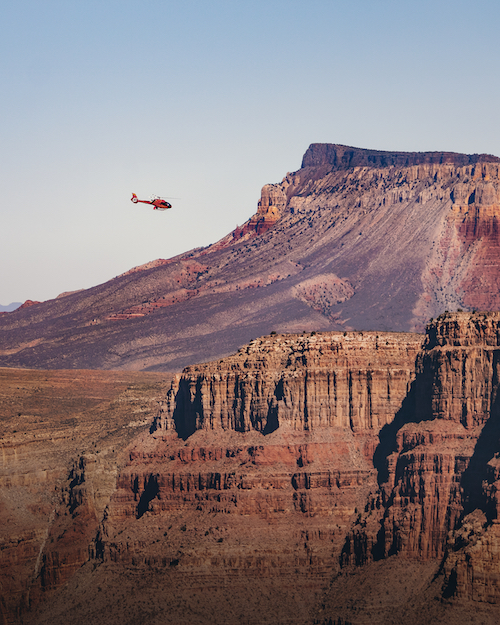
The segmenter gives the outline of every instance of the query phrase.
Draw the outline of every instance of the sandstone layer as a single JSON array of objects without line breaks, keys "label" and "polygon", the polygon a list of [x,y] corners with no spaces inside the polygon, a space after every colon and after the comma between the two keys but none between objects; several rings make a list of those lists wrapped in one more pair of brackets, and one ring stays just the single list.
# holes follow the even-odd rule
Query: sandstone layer
[{"label": "sandstone layer", "polygon": [[[351,332],[269,335],[253,341],[229,358],[186,368],[160,395],[156,386],[157,407],[139,435],[120,439],[119,457],[113,458],[108,445],[68,457],[51,504],[24,523],[33,533],[19,543],[19,562],[26,562],[25,589],[19,588],[4,613],[4,622],[43,623],[218,623],[358,624],[496,623],[500,604],[500,426],[499,413],[500,313],[446,313],[428,325],[426,334]],[[10,480],[21,480],[11,468]]]},{"label": "sandstone layer", "polygon": [[37,303],[0,316],[0,365],[40,368],[88,368],[180,371],[186,365],[212,360],[232,353],[251,339],[275,331],[281,333],[338,330],[422,331],[428,319],[447,311],[500,309],[500,257],[498,220],[500,212],[499,158],[487,155],[467,155],[442,152],[407,153],[366,150],[331,144],[313,144],[308,148],[299,171],[287,174],[280,183],[264,185],[255,216],[216,243],[167,260],[159,259],[133,269],[101,285],[46,302]]},{"label": "sandstone layer", "polygon": [[[379,447],[374,458],[378,471],[379,488],[368,498],[363,512],[347,537],[342,556],[343,567],[366,565],[396,556],[421,563],[440,563],[431,575],[427,574],[426,592],[433,588],[434,596],[452,602],[447,617],[430,616],[433,612],[425,609],[425,619],[456,618],[457,606],[462,605],[464,622],[474,622],[481,612],[480,622],[490,622],[485,606],[495,605],[494,616],[500,603],[499,496],[500,413],[499,402],[500,313],[478,314],[444,314],[428,327],[427,340],[417,359],[415,379],[412,388],[394,422],[381,430]],[[352,614],[352,609],[331,596],[338,614]],[[435,603],[434,610],[439,614],[439,606]]]},{"label": "sandstone layer", "polygon": [[[27,623],[97,621],[106,609],[106,623],[130,623],[147,617],[151,622],[162,622],[166,613],[173,623],[283,622],[308,623],[338,563],[347,532],[377,481],[372,459],[380,427],[392,421],[413,380],[415,359],[422,344],[422,335],[379,333],[309,333],[301,335],[269,336],[254,341],[229,359],[189,368],[175,378],[149,429],[129,445],[112,494],[90,541],[78,520],[88,518],[86,463],[76,463],[69,476],[67,504],[72,522],[67,527],[74,553],[88,553],[88,561],[61,587],[58,575],[65,567],[60,555],[66,545],[62,537],[54,542],[58,558],[43,556],[51,575],[38,576],[45,601],[23,616]],[[137,592],[138,583],[146,603],[133,604],[127,598]]]}]

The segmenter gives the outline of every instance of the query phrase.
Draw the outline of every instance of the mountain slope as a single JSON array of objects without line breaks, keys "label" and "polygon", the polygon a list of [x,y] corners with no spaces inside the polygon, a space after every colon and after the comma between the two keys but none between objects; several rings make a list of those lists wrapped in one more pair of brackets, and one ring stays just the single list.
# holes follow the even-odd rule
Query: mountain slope
[{"label": "mountain slope", "polygon": [[22,302],[13,302],[7,305],[0,305],[0,313],[3,312],[10,312],[14,310],[20,306]]},{"label": "mountain slope", "polygon": [[462,308],[495,309],[500,307],[499,188],[500,158],[487,155],[466,155],[442,152],[422,153],[379,152],[329,144],[312,144],[305,154],[301,169],[285,177],[281,183],[264,186],[256,215],[213,246],[188,252],[173,259],[154,261],[98,286],[0,316],[0,365],[42,368],[77,368],[179,370],[188,364],[217,358],[235,351],[244,342],[271,331],[289,332],[363,329],[421,331],[426,321],[444,310]]}]

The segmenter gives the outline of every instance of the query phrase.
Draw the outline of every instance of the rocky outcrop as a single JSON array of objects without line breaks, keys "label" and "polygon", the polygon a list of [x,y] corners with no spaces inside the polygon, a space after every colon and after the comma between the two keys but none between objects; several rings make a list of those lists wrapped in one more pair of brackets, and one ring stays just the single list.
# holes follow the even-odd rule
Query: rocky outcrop
[{"label": "rocky outcrop", "polygon": [[[245,620],[262,623],[262,610],[277,615],[279,622],[306,623],[338,563],[345,535],[377,481],[372,459],[380,427],[392,421],[413,380],[415,359],[422,343],[422,335],[379,333],[307,333],[300,335],[271,335],[255,340],[228,359],[187,368],[181,376],[176,376],[165,401],[161,404],[150,433],[135,441],[128,449],[128,459],[117,477],[116,489],[105,512],[91,551],[93,561],[108,571],[133,569],[141,576],[168,574],[168,587],[190,588],[188,606],[179,611],[176,594],[163,592],[162,606],[176,622],[198,621],[193,606],[199,602],[206,622],[234,622],[234,611],[245,604]],[[209,618],[213,600],[231,607]]]},{"label": "rocky outcrop", "polygon": [[[140,572],[169,568],[169,580],[190,588],[191,596],[209,611],[210,601],[202,598],[205,586],[231,584],[231,605],[242,605],[247,587],[257,588],[260,581],[273,579],[274,592],[283,602],[278,613],[289,622],[310,622],[318,604],[324,605],[319,623],[339,618],[351,623],[362,608],[341,606],[337,597],[345,596],[354,570],[378,570],[390,586],[399,565],[372,569],[377,563],[411,561],[418,590],[411,600],[428,602],[429,597],[476,606],[483,612],[500,601],[498,593],[497,507],[499,438],[496,424],[500,314],[446,314],[429,324],[424,346],[420,335],[381,333],[305,333],[301,335],[269,335],[253,341],[229,358],[187,368],[176,378],[152,425],[152,433],[133,444],[91,551],[103,567],[131,567]],[[387,606],[372,622],[380,624],[399,610],[408,616],[408,609],[390,594]],[[416,608],[407,623],[422,623],[432,617]],[[256,604],[247,604],[246,620],[260,623]],[[190,609],[182,614],[165,598],[181,623],[194,617]],[[336,599],[324,590],[331,575]],[[277,605],[267,598],[265,604],[271,612]],[[307,593],[296,591],[307,579]]]},{"label": "rocky outcrop", "polygon": [[337,144],[325,144],[317,143],[310,145],[303,158],[302,168],[327,166],[339,169],[348,169],[356,167],[373,167],[380,168],[395,167],[402,168],[425,164],[451,164],[459,167],[485,162],[500,162],[499,158],[491,155],[483,154],[468,155],[450,152],[394,152],[356,148]]},{"label": "rocky outcrop", "polygon": [[500,313],[480,314],[457,313],[443,315],[428,326],[426,345],[417,358],[416,377],[406,402],[392,424],[381,430],[378,462],[379,470],[379,489],[369,497],[363,513],[348,536],[343,553],[343,564],[362,564],[396,555],[420,561],[434,560],[442,563],[443,597],[499,604],[500,600],[500,555],[498,539],[500,475],[499,471],[500,433],[499,392]]},{"label": "rocky outcrop", "polygon": [[35,305],[40,304],[40,302],[39,301],[27,300],[20,306],[19,306],[17,310],[22,309],[28,308]]},{"label": "rocky outcrop", "polygon": [[338,314],[335,314],[334,309],[335,305],[345,302],[353,296],[355,292],[354,289],[348,280],[342,280],[334,274],[320,274],[295,285],[295,293],[296,297],[321,314],[333,321],[338,321]]},{"label": "rocky outcrop", "polygon": [[500,194],[498,182],[500,169],[498,163],[487,162],[461,169],[461,179],[454,184],[450,196],[453,203],[450,212],[446,215],[440,235],[429,258],[427,266],[422,275],[424,290],[415,308],[416,314],[426,313],[430,316],[434,315],[436,310],[454,310],[458,308],[486,310],[496,310],[500,308],[498,275],[500,200]]},{"label": "rocky outcrop", "polygon": [[286,207],[286,195],[281,185],[272,185],[270,184],[263,187],[261,193],[261,198],[258,204],[258,208],[257,213],[253,216],[242,227],[237,227],[230,237],[228,242],[232,243],[245,240],[264,233],[268,230],[281,218],[285,211]]},{"label": "rocky outcrop", "polygon": [[[143,414],[145,408],[139,396],[120,395],[107,417],[106,430],[80,453],[57,474],[57,496],[50,501],[31,493],[30,505],[43,504],[42,522],[25,531],[17,553],[12,538],[3,542],[10,563],[24,571],[23,584],[14,588],[7,573],[1,580],[18,594],[2,607],[5,621],[15,622],[14,604],[26,624],[86,623],[106,608],[118,623],[166,615],[175,623],[261,623],[273,620],[286,623],[403,622],[408,625],[467,623],[475,613],[486,623],[494,622],[500,601],[500,388],[500,313],[445,313],[429,324],[425,335],[380,332],[335,332],[267,335],[253,341],[228,358],[186,368],[181,375],[175,376],[153,419],[134,437],[124,435],[123,405],[132,399]],[[11,438],[4,451],[6,493],[26,480],[27,455],[21,471],[15,472]],[[120,426],[107,433],[114,410]],[[21,507],[11,507],[13,518],[21,519]]]}]

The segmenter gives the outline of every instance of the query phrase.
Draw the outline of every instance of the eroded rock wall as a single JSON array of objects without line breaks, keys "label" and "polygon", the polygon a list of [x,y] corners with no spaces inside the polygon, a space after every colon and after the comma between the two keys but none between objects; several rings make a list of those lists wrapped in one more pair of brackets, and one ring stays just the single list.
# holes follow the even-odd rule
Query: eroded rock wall
[{"label": "eroded rock wall", "polygon": [[[260,610],[279,611],[281,621],[292,623],[307,622],[333,571],[337,570],[345,535],[369,494],[377,485],[372,459],[380,426],[392,422],[414,379],[415,360],[424,336],[383,333],[309,333],[301,335],[274,335],[257,339],[228,359],[188,368],[176,377],[149,434],[132,446],[94,544],[94,557],[104,565],[167,568],[197,597],[204,597],[206,585],[221,588],[230,582],[233,605],[248,603],[248,586],[256,589],[263,579],[275,589],[274,597],[255,596],[244,617],[252,623],[261,623]],[[200,602],[207,607],[211,601],[205,597]],[[195,618],[191,615],[177,616],[181,619]]]},{"label": "eroded rock wall", "polygon": [[163,430],[176,429],[184,437],[198,430],[232,430],[242,432],[255,430],[265,434],[284,427],[299,431],[310,431],[320,428],[342,428],[356,433],[369,432],[375,437],[380,428],[391,421],[409,390],[414,374],[414,362],[422,342],[422,335],[414,334],[337,332],[263,337],[252,342],[233,356],[218,362],[188,367],[181,376],[177,376],[155,422],[155,427]]},{"label": "eroded rock wall", "polygon": [[499,499],[500,484],[499,480],[500,424],[499,397],[500,313],[456,313],[443,315],[429,325],[426,344],[417,359],[415,382],[402,410],[394,422],[380,432],[379,489],[367,501],[365,509],[347,539],[343,554],[344,562],[361,564],[395,555],[423,561],[433,559],[443,562],[445,596],[498,603],[500,599],[500,553],[498,549]]},{"label": "eroded rock wall", "polygon": [[35,615],[40,603],[66,584],[89,558],[89,546],[94,539],[107,504],[116,486],[117,469],[122,448],[141,431],[148,428],[150,413],[157,397],[165,393],[168,386],[164,376],[155,374],[78,371],[36,371],[21,369],[0,369],[0,623],[7,625],[25,623],[29,611]]},{"label": "eroded rock wall", "polygon": [[[262,623],[262,614],[289,624],[344,622],[466,623],[469,614],[479,610],[489,624],[500,603],[500,427],[499,392],[500,313],[446,313],[430,323],[425,336],[374,332],[311,333],[266,336],[254,341],[229,358],[187,368],[175,378],[149,430],[135,437],[122,452],[120,466],[102,482],[103,461],[95,463],[97,452],[74,465],[59,508],[40,552],[37,577],[46,597],[41,609],[25,623],[40,623],[87,622],[93,613],[88,597],[124,621],[166,614],[177,623]],[[373,595],[376,585],[369,577],[380,572],[388,589],[383,602]],[[403,605],[390,584],[413,598],[411,606]],[[433,621],[433,605],[451,609]],[[355,590],[356,579],[364,579],[366,591]],[[466,607],[458,621],[455,606]],[[139,583],[141,599],[133,601]],[[403,582],[408,569],[414,577]]]}]

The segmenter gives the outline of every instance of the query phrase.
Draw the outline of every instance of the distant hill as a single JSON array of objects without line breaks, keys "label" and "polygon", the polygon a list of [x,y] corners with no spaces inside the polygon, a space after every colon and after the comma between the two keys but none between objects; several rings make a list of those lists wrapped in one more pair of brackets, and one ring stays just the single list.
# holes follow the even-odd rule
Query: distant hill
[{"label": "distant hill", "polygon": [[446,310],[496,310],[500,308],[500,252],[499,241],[500,189],[498,156],[433,152],[413,153],[374,151],[332,144],[312,144],[305,154],[301,168],[278,183],[264,186],[256,214],[216,244],[165,260],[154,260],[96,287],[27,307],[0,317],[0,366],[160,370],[177,371],[189,364],[215,359],[236,351],[244,343],[262,334],[319,330],[367,330],[422,331],[427,321]]},{"label": "distant hill", "polygon": [[14,302],[4,306],[5,305],[0,305],[0,312],[10,312],[16,309],[20,306],[21,306],[21,302]]}]

